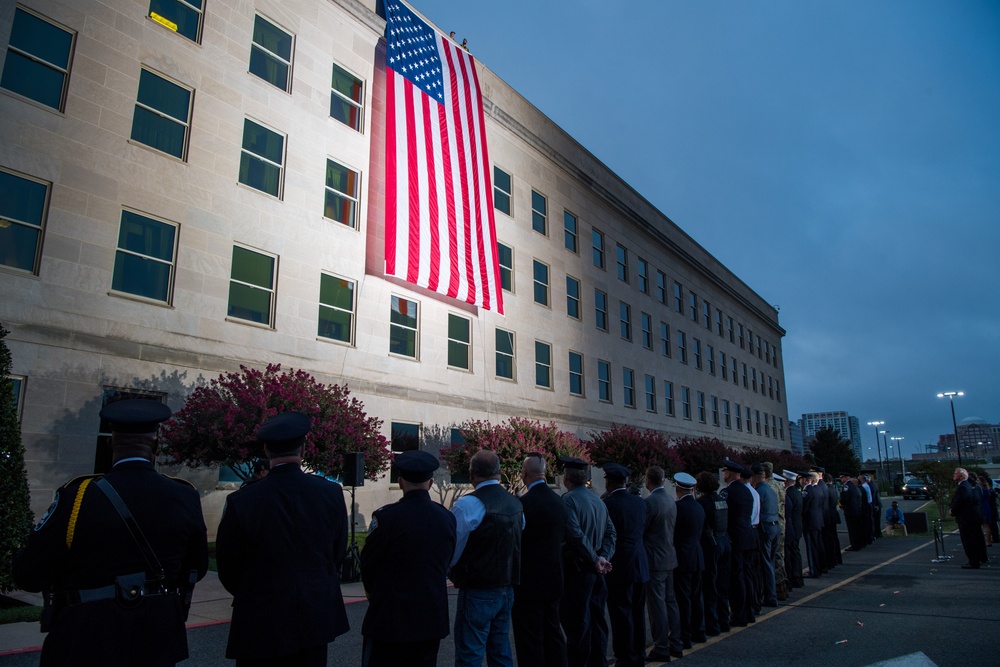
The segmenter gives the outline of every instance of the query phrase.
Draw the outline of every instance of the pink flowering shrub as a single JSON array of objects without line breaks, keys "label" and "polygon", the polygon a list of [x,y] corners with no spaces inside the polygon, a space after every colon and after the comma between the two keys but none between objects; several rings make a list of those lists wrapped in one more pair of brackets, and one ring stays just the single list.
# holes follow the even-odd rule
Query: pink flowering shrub
[{"label": "pink flowering shrub", "polygon": [[519,417],[512,417],[505,422],[498,424],[480,420],[471,420],[459,425],[467,442],[449,445],[442,448],[440,456],[452,474],[459,475],[467,474],[470,460],[473,454],[482,449],[495,451],[500,459],[502,481],[513,494],[523,487],[520,477],[521,466],[528,453],[539,452],[545,457],[548,470],[552,472],[558,470],[557,457],[565,455],[589,460],[587,446],[571,433],[559,430],[554,421],[547,424]]},{"label": "pink flowering shrub", "polygon": [[683,463],[683,470],[694,476],[703,471],[715,473],[723,466],[724,459],[729,458],[743,463],[743,459],[740,455],[740,450],[728,446],[715,437],[702,437],[682,437],[675,441],[676,452]]},{"label": "pink flowering shrub", "polygon": [[643,430],[629,425],[613,424],[611,430],[600,432],[591,432],[591,460],[598,466],[612,461],[630,469],[631,475],[630,482],[641,483],[644,478],[646,468],[652,466],[661,466],[668,476],[683,469],[683,464],[676,452],[670,445],[669,437],[664,433],[653,430]]},{"label": "pink flowering shrub", "polygon": [[161,439],[164,453],[176,462],[183,462],[192,467],[219,465],[231,466],[238,475],[246,475],[245,464],[264,454],[263,446],[255,440],[256,430],[269,418],[284,411],[298,410],[312,417],[312,427],[303,449],[303,460],[306,465],[325,474],[339,475],[343,469],[345,453],[361,452],[365,453],[365,477],[373,481],[388,469],[390,461],[386,438],[380,434],[381,420],[367,416],[361,401],[351,397],[347,386],[321,384],[303,370],[282,371],[281,365],[271,364],[264,371],[241,366],[241,373],[225,373],[192,393],[184,405],[162,428]]}]

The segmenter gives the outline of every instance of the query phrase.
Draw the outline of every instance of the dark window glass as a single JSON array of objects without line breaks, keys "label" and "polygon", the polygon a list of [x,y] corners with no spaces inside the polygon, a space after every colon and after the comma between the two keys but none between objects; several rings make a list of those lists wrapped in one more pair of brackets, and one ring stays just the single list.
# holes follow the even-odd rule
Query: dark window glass
[{"label": "dark window glass", "polygon": [[328,159],[326,170],[326,182],[324,215],[328,218],[334,220],[350,227],[355,227],[358,201],[358,182],[359,178],[357,173],[338,163]]},{"label": "dark window glass", "polygon": [[42,238],[42,230],[48,195],[48,186],[42,183],[17,176],[13,174],[0,170],[0,257],[4,266],[31,272],[37,272],[37,264]]},{"label": "dark window glass", "polygon": [[119,236],[112,281],[112,289],[118,291],[170,303],[173,277],[176,227],[129,211],[122,211]]},{"label": "dark window glass", "polygon": [[351,281],[326,274],[321,274],[319,313],[318,336],[348,343],[352,342],[354,307],[354,292],[355,284]]},{"label": "dark window glass", "polygon": [[250,57],[249,71],[253,74],[284,91],[288,91],[290,86],[290,71],[292,55],[292,36],[269,21],[258,15],[255,19]]},{"label": "dark window glass", "polygon": [[57,110],[63,110],[74,38],[74,34],[20,8],[15,8],[7,54],[0,83],[1,87]]},{"label": "dark window glass", "polygon": [[508,217],[511,213],[511,197],[512,189],[511,176],[496,166],[494,168],[494,208],[508,215]]},{"label": "dark window glass", "polygon": [[203,0],[151,0],[149,14],[150,18],[171,30],[195,42],[199,41],[203,14]]},{"label": "dark window glass", "polygon": [[413,358],[417,357],[418,303],[393,295],[391,305],[390,328],[390,353]]},{"label": "dark window glass", "polygon": [[535,365],[536,371],[536,378],[535,382],[536,386],[547,388],[551,388],[551,346],[545,342],[535,341],[535,355],[536,361]]},{"label": "dark window glass", "polygon": [[131,139],[181,159],[185,158],[188,134],[191,91],[167,80],[143,68],[140,73],[140,78],[131,134]]},{"label": "dark window glass", "polygon": [[564,210],[564,243],[566,248],[575,254],[578,250],[578,225],[576,216]]},{"label": "dark window glass", "polygon": [[501,243],[497,243],[498,255],[498,262],[500,267],[501,283],[502,289],[512,293],[513,289],[513,252],[511,248]]},{"label": "dark window glass", "polygon": [[331,92],[330,116],[359,132],[362,127],[364,92],[364,87],[362,81],[334,63],[332,77]]},{"label": "dark window glass", "polygon": [[275,268],[275,258],[235,245],[233,249],[231,279],[229,297],[228,316],[264,324],[271,325]]},{"label": "dark window glass", "polygon": [[547,235],[547,202],[544,196],[532,190],[532,226],[535,231],[543,235]]},{"label": "dark window glass", "polygon": [[468,370],[470,366],[470,321],[465,318],[451,314],[449,314],[448,323],[448,365],[457,368]]},{"label": "dark window glass", "polygon": [[495,333],[496,355],[495,366],[496,364],[496,377],[509,379],[514,380],[514,336],[513,332],[508,331],[497,328]]},{"label": "dark window glass", "polygon": [[284,137],[246,118],[245,123],[239,177],[239,182],[280,198],[282,180],[284,145]]}]

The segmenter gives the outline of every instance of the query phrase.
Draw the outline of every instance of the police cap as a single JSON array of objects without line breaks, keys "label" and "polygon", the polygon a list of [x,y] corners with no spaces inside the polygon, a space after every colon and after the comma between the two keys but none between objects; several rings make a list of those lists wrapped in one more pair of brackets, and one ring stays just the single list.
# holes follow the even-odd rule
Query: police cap
[{"label": "police cap", "polygon": [[100,412],[100,417],[110,423],[112,432],[125,433],[155,433],[160,423],[170,418],[172,412],[169,406],[156,400],[146,399],[126,399],[106,405]]},{"label": "police cap", "polygon": [[795,482],[799,475],[799,474],[791,470],[785,469],[782,473],[783,478],[789,481]]},{"label": "police cap", "polygon": [[271,417],[257,430],[256,437],[265,444],[268,451],[273,454],[282,454],[294,451],[304,443],[306,435],[311,427],[311,418],[306,414],[296,411],[287,411]]},{"label": "police cap", "polygon": [[746,469],[741,463],[732,460],[728,458],[726,458],[723,463],[723,467],[728,470],[742,474]]},{"label": "police cap", "polygon": [[558,457],[558,461],[567,469],[573,469],[586,470],[590,466],[588,462],[576,457],[563,455]]},{"label": "police cap", "polygon": [[825,469],[823,467],[817,466],[813,466],[809,469],[811,473],[812,472],[813,472],[821,474],[821,475],[825,473]]},{"label": "police cap", "polygon": [[625,480],[629,478],[630,474],[630,470],[624,466],[616,463],[610,462],[612,463],[606,463],[601,466],[607,478]]},{"label": "police cap", "polygon": [[419,450],[409,450],[396,455],[392,464],[400,477],[411,483],[420,483],[425,482],[432,478],[434,473],[440,466],[439,460],[433,455],[428,452]]},{"label": "police cap", "polygon": [[693,489],[698,481],[688,473],[684,472],[679,472],[673,475],[673,479],[677,487],[687,490]]}]

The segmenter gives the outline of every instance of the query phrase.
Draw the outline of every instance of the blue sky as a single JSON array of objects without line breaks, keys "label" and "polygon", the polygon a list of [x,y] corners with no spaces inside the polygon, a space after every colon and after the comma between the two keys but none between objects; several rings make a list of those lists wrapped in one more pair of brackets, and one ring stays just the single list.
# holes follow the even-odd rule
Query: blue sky
[{"label": "blue sky", "polygon": [[444,30],[468,39],[473,54],[661,210],[770,303],[780,305],[789,417],[796,420],[802,412],[845,410],[861,420],[863,447],[873,446],[874,434],[865,422],[884,419],[891,435],[903,436],[906,454],[952,430],[949,406],[935,394],[950,389],[967,392],[955,405],[958,419],[973,416],[1000,423],[1000,2],[987,1],[641,0],[617,5],[596,0],[509,0],[504,3],[415,0],[415,8]]}]

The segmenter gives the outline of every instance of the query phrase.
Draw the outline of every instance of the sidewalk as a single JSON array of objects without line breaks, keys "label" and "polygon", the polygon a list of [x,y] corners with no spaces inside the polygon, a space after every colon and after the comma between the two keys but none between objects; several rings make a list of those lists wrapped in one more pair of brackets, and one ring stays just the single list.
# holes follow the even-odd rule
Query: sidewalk
[{"label": "sidewalk", "polygon": [[[188,628],[224,623],[230,621],[232,596],[222,587],[216,572],[209,571],[204,578],[196,586],[187,623]],[[37,622],[25,622],[21,623],[0,624],[0,656],[40,650],[44,637]],[[342,592],[346,605],[366,600],[362,584],[359,582],[342,584]],[[7,596],[34,605],[40,606],[42,602],[40,594],[15,591]]]}]

